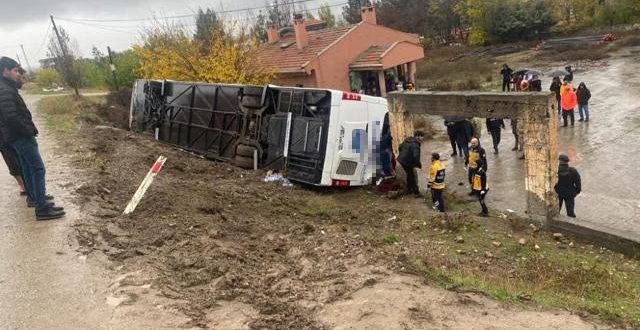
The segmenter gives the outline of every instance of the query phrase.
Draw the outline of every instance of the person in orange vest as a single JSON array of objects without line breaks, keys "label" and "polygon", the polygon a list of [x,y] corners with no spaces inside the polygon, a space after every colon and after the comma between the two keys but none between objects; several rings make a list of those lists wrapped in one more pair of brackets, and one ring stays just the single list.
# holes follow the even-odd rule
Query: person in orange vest
[{"label": "person in orange vest", "polygon": [[432,199],[434,209],[438,208],[437,209],[441,212],[445,212],[443,194],[445,187],[445,166],[441,162],[439,153],[435,152],[431,154],[431,160],[432,162],[429,173],[428,183],[427,187],[431,189]]},{"label": "person in orange vest", "polygon": [[563,122],[563,127],[567,127],[567,120],[570,116],[571,126],[574,126],[574,110],[577,104],[577,96],[575,91],[571,84],[567,83],[561,92],[561,102]]}]

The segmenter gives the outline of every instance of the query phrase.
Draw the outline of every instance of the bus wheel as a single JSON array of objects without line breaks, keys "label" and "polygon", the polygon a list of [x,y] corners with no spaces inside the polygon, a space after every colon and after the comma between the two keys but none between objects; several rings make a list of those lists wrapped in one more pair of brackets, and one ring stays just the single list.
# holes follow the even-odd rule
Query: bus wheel
[{"label": "bus wheel", "polygon": [[239,167],[241,168],[248,169],[253,169],[254,163],[254,161],[252,157],[251,158],[247,157],[240,156],[236,156],[234,159],[234,164]]},{"label": "bus wheel", "polygon": [[252,159],[253,159],[255,148],[250,146],[244,145],[238,145],[236,150],[236,154],[237,156],[248,157]]}]

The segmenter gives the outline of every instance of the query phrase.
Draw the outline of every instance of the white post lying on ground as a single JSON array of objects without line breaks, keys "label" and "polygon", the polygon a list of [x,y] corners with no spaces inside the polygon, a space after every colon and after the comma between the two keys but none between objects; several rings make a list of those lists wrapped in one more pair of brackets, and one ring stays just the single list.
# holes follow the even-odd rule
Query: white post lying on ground
[{"label": "white post lying on ground", "polygon": [[159,157],[150,170],[144,179],[134,195],[128,204],[126,208],[123,213],[125,215],[132,213],[142,199],[146,192],[161,169],[166,161],[166,158],[163,156],[159,156]]}]

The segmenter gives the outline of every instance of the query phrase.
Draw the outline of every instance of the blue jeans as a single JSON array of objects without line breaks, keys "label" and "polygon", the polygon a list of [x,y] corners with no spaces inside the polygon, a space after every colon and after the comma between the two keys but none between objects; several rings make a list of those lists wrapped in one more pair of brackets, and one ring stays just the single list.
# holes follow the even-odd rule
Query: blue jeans
[{"label": "blue jeans", "polygon": [[21,137],[10,144],[15,150],[20,160],[22,168],[24,181],[29,195],[35,202],[37,211],[44,210],[47,203],[45,197],[46,192],[45,183],[45,167],[41,157],[35,137]]},{"label": "blue jeans", "polygon": [[578,107],[579,111],[580,119],[584,119],[588,120],[589,118],[588,104],[579,104]]}]

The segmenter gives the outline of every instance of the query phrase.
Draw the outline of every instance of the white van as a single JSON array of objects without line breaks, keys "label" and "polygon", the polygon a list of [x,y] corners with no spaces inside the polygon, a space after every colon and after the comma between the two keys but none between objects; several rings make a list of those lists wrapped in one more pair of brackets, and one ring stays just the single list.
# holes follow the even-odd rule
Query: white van
[{"label": "white van", "polygon": [[333,90],[271,86],[251,86],[193,83],[169,81],[137,80],[132,97],[131,116],[132,129],[154,132],[157,139],[215,160],[228,161],[245,168],[259,168],[285,170],[290,180],[320,186],[359,186],[371,184],[379,168],[378,149],[383,125],[387,124],[387,99]]}]

